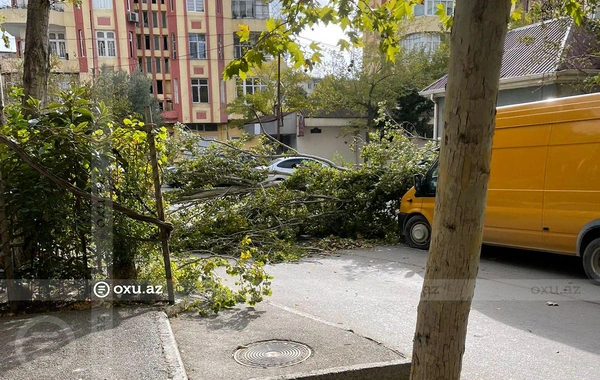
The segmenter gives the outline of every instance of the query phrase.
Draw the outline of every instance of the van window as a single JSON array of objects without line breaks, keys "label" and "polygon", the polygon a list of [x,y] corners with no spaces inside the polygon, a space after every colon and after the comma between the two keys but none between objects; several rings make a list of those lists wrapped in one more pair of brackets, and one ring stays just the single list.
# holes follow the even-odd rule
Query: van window
[{"label": "van window", "polygon": [[438,179],[439,165],[436,165],[434,169],[430,173],[427,180],[427,192],[430,193],[434,193],[436,192]]}]

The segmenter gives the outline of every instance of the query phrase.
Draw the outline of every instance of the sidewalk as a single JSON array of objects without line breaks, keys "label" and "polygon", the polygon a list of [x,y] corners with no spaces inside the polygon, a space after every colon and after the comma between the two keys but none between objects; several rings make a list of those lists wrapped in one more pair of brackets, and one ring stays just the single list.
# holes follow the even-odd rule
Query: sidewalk
[{"label": "sidewalk", "polygon": [[0,318],[0,345],[3,349],[0,364],[0,379],[13,380],[52,379],[124,379],[128,380],[157,379],[185,379],[185,375],[166,315],[156,308],[112,308],[50,313],[4,318]]},{"label": "sidewalk", "polygon": [[[290,311],[285,308],[275,306],[266,301],[253,308],[242,306],[220,312],[217,316],[203,318],[188,312],[170,320],[189,380],[225,380],[315,378],[358,379],[372,378],[383,379],[399,379],[406,378],[410,367],[409,361],[400,353],[334,324]],[[262,342],[271,340],[289,341],[301,343],[309,347],[311,354],[309,358],[297,364],[279,368],[252,367],[240,364],[234,360],[234,354],[237,349],[248,349],[256,342]],[[240,356],[244,359],[276,360],[278,356],[295,355],[299,353],[299,349],[291,348],[279,353],[272,348]],[[333,376],[328,372],[350,372],[338,377]],[[359,372],[364,370],[370,371],[367,377]]]}]

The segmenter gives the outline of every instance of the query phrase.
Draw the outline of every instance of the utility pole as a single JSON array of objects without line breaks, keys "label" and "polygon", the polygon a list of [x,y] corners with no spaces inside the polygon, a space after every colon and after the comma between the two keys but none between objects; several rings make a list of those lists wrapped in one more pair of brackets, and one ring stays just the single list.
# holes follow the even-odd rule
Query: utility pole
[{"label": "utility pole", "polygon": [[[278,60],[277,79],[278,83],[277,84],[277,140],[281,142],[281,133],[282,119],[281,96],[281,54],[278,54]],[[278,146],[276,150],[280,151],[280,146]]]}]

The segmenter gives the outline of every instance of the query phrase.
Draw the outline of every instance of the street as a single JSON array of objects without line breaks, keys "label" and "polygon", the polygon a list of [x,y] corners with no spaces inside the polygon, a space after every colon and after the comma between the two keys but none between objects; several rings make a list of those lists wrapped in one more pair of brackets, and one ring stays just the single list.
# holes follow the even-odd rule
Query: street
[{"label": "street", "polygon": [[[464,379],[597,379],[600,372],[600,287],[591,283],[585,276],[577,258],[534,252],[491,247],[484,247],[471,313],[462,373]],[[353,331],[403,353],[410,358],[419,300],[427,253],[402,246],[355,250],[329,256],[315,256],[299,263],[271,265],[267,271],[274,276],[272,297],[267,300],[271,305],[336,326]]]}]

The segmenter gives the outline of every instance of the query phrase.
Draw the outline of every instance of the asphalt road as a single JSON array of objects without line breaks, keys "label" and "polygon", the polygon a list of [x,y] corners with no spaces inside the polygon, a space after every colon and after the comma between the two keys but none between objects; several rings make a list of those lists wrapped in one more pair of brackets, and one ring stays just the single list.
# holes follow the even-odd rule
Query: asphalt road
[{"label": "asphalt road", "polygon": [[[577,258],[542,253],[485,247],[482,253],[482,260],[470,317],[466,349],[463,365],[463,379],[548,379],[588,380],[600,378],[600,287],[591,283],[586,277]],[[410,357],[419,299],[427,256],[424,252],[402,246],[394,247],[382,247],[370,250],[356,250],[333,256],[316,256],[295,264],[278,264],[267,269],[275,277],[273,284],[274,295],[267,302],[282,309],[354,331],[358,334],[371,338]],[[554,302],[558,306],[548,306],[546,302]]]}]

